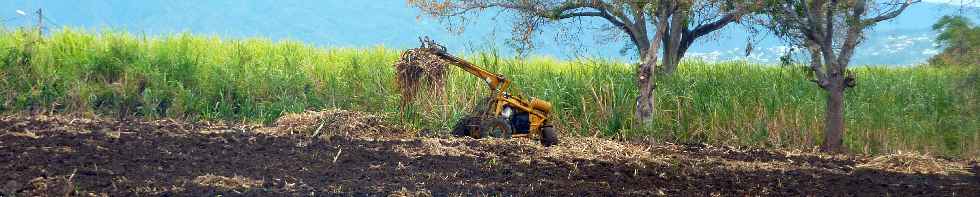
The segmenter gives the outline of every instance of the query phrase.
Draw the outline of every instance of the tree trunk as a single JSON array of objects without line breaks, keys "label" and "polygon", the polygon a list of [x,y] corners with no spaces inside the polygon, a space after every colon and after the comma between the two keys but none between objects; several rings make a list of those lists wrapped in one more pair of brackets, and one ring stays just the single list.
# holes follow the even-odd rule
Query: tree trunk
[{"label": "tree trunk", "polygon": [[657,24],[653,42],[649,42],[650,46],[645,54],[646,56],[642,58],[642,62],[639,66],[637,72],[637,83],[640,94],[639,94],[637,99],[635,116],[643,126],[649,126],[653,121],[653,116],[655,109],[655,77],[654,73],[658,58],[657,51],[659,51],[661,40],[666,32],[666,25],[667,17],[661,13],[653,20],[661,20]]},{"label": "tree trunk", "polygon": [[663,62],[663,68],[662,73],[667,74],[673,73],[675,71],[681,56],[678,55],[682,44],[682,40],[690,35],[685,34],[684,30],[687,25],[686,22],[686,15],[679,13],[674,13],[678,10],[672,10],[670,14],[672,15],[668,28],[667,32],[662,39],[664,47]]},{"label": "tree trunk", "polygon": [[670,74],[674,72],[678,66],[680,61],[684,57],[686,52],[696,38],[693,34],[680,32],[676,35],[668,35],[675,37],[682,37],[675,40],[675,38],[665,39],[664,42],[665,45],[664,48],[663,70],[660,71],[660,73],[665,74]]},{"label": "tree trunk", "polygon": [[[678,54],[679,50],[678,46],[679,42],[668,41],[664,47],[663,62],[663,70],[659,70],[663,74],[671,74],[676,70],[680,57]],[[671,35],[673,36],[680,37],[679,35]],[[670,40],[674,40],[672,37]]]},{"label": "tree trunk", "polygon": [[653,73],[656,62],[655,57],[653,61],[648,60],[640,64],[637,73],[637,83],[640,93],[637,99],[635,117],[644,125],[648,125],[653,122],[653,115],[655,107],[655,102]]},{"label": "tree trunk", "polygon": [[830,83],[826,88],[828,95],[825,118],[824,142],[821,147],[821,151],[826,152],[838,153],[844,151],[843,147],[844,121],[844,91],[845,87],[843,75],[838,74],[830,76]]}]

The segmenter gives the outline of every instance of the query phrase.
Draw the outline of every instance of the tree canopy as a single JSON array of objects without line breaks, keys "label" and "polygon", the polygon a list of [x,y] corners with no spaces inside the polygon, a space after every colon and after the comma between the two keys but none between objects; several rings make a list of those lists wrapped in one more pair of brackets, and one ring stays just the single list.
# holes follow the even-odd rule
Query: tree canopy
[{"label": "tree canopy", "polygon": [[929,59],[930,64],[941,66],[949,66],[953,65],[960,66],[976,66],[980,65],[980,27],[978,27],[965,17],[961,16],[944,16],[932,26],[933,30],[938,32],[935,42],[938,46],[943,48],[942,52]]},{"label": "tree canopy", "polygon": [[[470,17],[484,13],[490,9],[514,16],[511,42],[520,50],[534,48],[533,38],[549,27],[557,27],[565,32],[563,37],[576,37],[593,30],[602,40],[611,42],[628,41],[624,51],[634,51],[641,62],[648,59],[647,54],[654,42],[663,48],[664,73],[671,73],[676,67],[679,60],[696,39],[716,31],[733,22],[737,22],[745,15],[751,12],[751,5],[761,5],[761,1],[751,0],[409,0],[409,4],[419,8],[425,14],[439,19],[454,31],[460,32],[465,29],[466,22]],[[587,18],[595,18],[606,22],[599,24],[599,28],[588,28],[580,21]],[[655,31],[663,29],[662,37],[656,37]]]},{"label": "tree canopy", "polygon": [[825,123],[824,140],[820,150],[830,152],[844,152],[843,145],[844,123],[844,91],[856,85],[855,76],[847,68],[856,48],[864,39],[864,32],[876,24],[896,17],[910,6],[921,1],[916,0],[785,0],[783,1],[768,1],[762,10],[763,14],[754,16],[753,22],[764,27],[791,44],[804,47],[809,53],[810,70],[813,75],[813,82],[828,93]]}]

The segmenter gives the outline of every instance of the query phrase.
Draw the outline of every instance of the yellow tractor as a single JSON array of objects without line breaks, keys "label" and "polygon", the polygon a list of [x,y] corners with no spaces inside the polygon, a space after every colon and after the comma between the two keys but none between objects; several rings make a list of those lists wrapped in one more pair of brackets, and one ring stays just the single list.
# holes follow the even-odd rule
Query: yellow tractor
[{"label": "yellow tractor", "polygon": [[510,80],[500,74],[490,72],[471,63],[447,53],[446,48],[427,38],[421,39],[422,45],[419,49],[425,50],[483,80],[488,85],[490,94],[470,115],[459,120],[452,131],[455,136],[469,136],[475,138],[493,137],[508,138],[526,137],[539,140],[545,146],[550,146],[558,143],[558,137],[553,125],[549,124],[549,116],[553,107],[550,102],[532,97],[526,100],[519,95],[509,93],[507,89],[510,84]]}]

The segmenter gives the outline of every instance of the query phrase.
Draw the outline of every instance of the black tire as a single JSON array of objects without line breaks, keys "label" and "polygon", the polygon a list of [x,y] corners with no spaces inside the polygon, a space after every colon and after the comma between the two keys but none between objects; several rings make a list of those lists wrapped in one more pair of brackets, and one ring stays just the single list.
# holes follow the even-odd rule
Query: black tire
[{"label": "black tire", "polygon": [[495,118],[497,119],[492,119],[484,121],[480,128],[481,138],[489,136],[489,137],[493,137],[509,139],[512,136],[513,130],[510,124],[505,119],[499,118]]},{"label": "black tire", "polygon": [[465,117],[458,120],[458,121],[454,127],[453,126],[452,134],[457,137],[463,137],[467,136],[474,137],[480,137],[477,135],[470,133],[474,131],[474,129],[472,125],[477,125],[479,122],[479,118],[471,117]]},{"label": "black tire", "polygon": [[464,119],[460,119],[455,125],[452,130],[452,134],[456,137],[462,137],[466,136],[467,132],[467,128],[465,126],[465,117]]},{"label": "black tire", "polygon": [[553,145],[557,145],[559,142],[557,134],[554,128],[550,126],[546,126],[548,127],[542,127],[541,130],[541,142],[543,146],[548,147]]}]

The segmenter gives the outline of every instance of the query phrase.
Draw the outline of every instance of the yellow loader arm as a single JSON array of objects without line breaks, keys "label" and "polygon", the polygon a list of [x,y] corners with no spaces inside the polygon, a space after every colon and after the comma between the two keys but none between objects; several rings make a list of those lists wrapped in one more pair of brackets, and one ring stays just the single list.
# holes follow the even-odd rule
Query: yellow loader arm
[{"label": "yellow loader arm", "polygon": [[445,47],[442,46],[426,38],[422,40],[423,45],[421,48],[429,51],[452,64],[461,68],[471,74],[483,79],[488,85],[493,97],[502,92],[506,91],[510,83],[503,75],[490,72],[471,63],[447,53]]},{"label": "yellow loader arm", "polygon": [[[449,63],[461,68],[469,73],[482,79],[487,83],[490,93],[489,97],[495,100],[505,102],[494,102],[488,110],[497,116],[504,110],[505,104],[509,104],[508,106],[539,115],[542,119],[546,119],[551,109],[551,104],[546,101],[538,99],[533,99],[530,101],[523,100],[520,96],[511,94],[507,92],[511,81],[505,78],[502,74],[493,73],[460,58],[447,53],[445,47],[427,38],[421,38],[422,46],[420,48],[428,51],[438,56]],[[535,125],[543,124],[543,122],[539,122]]]},{"label": "yellow loader arm", "polygon": [[[427,38],[421,38],[422,47],[419,48],[437,56],[441,59],[460,68],[473,75],[484,80],[488,86],[490,93],[487,108],[476,111],[478,115],[465,118],[456,124],[453,130],[454,134],[479,138],[487,136],[506,137],[535,137],[540,139],[545,146],[553,145],[558,143],[557,135],[552,125],[548,123],[549,117],[552,107],[551,103],[541,99],[524,100],[520,95],[512,95],[506,91],[511,82],[502,75],[490,72],[478,66],[447,53],[446,48]],[[514,133],[515,129],[522,133]]]}]

